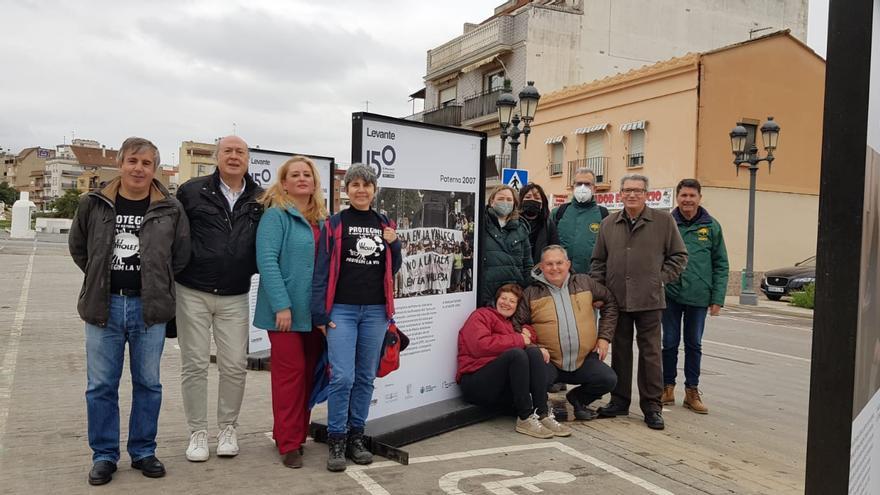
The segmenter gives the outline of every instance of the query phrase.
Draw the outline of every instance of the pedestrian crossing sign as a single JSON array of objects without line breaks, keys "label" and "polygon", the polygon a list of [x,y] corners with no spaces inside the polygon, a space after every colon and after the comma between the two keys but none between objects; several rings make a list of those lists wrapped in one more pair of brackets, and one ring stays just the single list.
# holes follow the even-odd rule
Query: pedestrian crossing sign
[{"label": "pedestrian crossing sign", "polygon": [[502,168],[502,182],[503,184],[511,187],[517,191],[521,190],[528,182],[528,171],[524,169],[508,168]]}]

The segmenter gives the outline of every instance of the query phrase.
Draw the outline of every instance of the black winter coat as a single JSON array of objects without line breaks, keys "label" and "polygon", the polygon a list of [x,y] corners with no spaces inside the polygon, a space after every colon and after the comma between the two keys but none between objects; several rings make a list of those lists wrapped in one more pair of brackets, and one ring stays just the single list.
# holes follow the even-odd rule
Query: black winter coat
[{"label": "black winter coat", "polygon": [[257,229],[264,207],[256,201],[263,191],[248,174],[244,176],[246,184],[243,194],[239,197],[231,212],[220,188],[219,170],[210,176],[193,178],[179,188],[177,198],[183,206],[188,217],[191,231],[192,253],[189,265],[176,277],[176,281],[189,288],[218,295],[237,295],[247,293],[251,287],[251,276],[257,272],[255,240]]},{"label": "black winter coat", "polygon": [[[140,248],[142,309],[145,326],[168,322],[175,316],[175,302],[174,275],[186,266],[190,253],[189,226],[181,205],[155,178],[150,193],[150,204],[141,224],[139,236]],[[88,323],[105,328],[109,318],[110,294],[110,267],[114,246],[116,219],[115,202],[120,182],[117,177],[100,191],[91,192],[82,196],[69,233],[68,244],[73,260],[84,273],[83,285],[78,298],[77,308],[81,318]]]},{"label": "black winter coat", "polygon": [[487,207],[481,227],[482,257],[480,268],[483,274],[479,302],[480,307],[494,302],[495,293],[500,286],[509,283],[516,283],[523,287],[527,287],[532,280],[530,273],[533,265],[529,237],[529,229],[525,221],[520,218],[510,220],[501,228],[493,209]]},{"label": "black winter coat", "polygon": [[540,262],[543,249],[549,245],[556,245],[560,244],[557,226],[549,217],[545,218],[539,217],[533,220],[529,220],[521,216],[519,220],[527,222],[530,228],[530,243],[533,263],[537,264]]}]

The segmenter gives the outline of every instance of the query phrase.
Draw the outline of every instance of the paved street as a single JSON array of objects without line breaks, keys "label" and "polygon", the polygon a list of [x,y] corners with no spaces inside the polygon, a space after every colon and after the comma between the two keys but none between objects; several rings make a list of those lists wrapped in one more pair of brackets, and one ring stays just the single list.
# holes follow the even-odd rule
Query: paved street
[{"label": "paved street", "polygon": [[[681,407],[683,387],[679,387],[677,404],[664,411],[668,429],[659,433],[646,428],[635,404],[630,417],[573,424],[574,436],[551,441],[532,440],[513,431],[513,418],[499,418],[408,446],[412,464],[403,466],[380,460],[364,469],[349,469],[345,475],[325,471],[326,446],[307,444],[304,470],[283,468],[268,434],[272,427],[268,372],[250,372],[239,433],[242,452],[236,459],[212,459],[197,465],[183,458],[188,438],[180,397],[179,362],[176,340],[167,340],[163,362],[164,401],[160,421],[158,457],[165,462],[169,476],[153,481],[130,469],[125,453],[111,485],[90,488],[85,481],[90,464],[85,415],[85,365],[82,324],[75,311],[75,300],[80,288],[81,274],[66,254],[66,244],[42,240],[38,242],[0,240],[0,418],[0,493],[211,493],[458,494],[523,494],[542,490],[548,494],[708,494],[752,493],[787,494],[803,493],[810,357],[811,320],[765,308],[755,310],[732,307],[709,321],[705,337],[702,386],[710,414],[701,417]],[[120,393],[123,418],[127,417],[131,391],[126,371]],[[216,366],[209,381],[216,393]],[[324,417],[323,407],[314,416]]]}]

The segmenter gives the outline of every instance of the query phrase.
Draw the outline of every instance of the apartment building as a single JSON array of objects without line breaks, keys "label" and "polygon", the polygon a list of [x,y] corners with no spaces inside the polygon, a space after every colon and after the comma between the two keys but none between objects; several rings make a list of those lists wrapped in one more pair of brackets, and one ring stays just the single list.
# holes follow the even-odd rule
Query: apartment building
[{"label": "apartment building", "polygon": [[638,68],[644,65],[695,52],[703,52],[782,29],[788,29],[796,39],[806,40],[808,0],[739,0],[735,2],[662,0],[511,0],[497,7],[491,16],[479,23],[465,24],[462,35],[427,51],[425,87],[409,96],[424,99],[424,110],[410,118],[434,124],[466,127],[487,132],[489,137],[490,170],[507,164],[507,152],[501,150],[495,105],[505,77],[510,78],[515,95],[530,80],[544,94]]}]

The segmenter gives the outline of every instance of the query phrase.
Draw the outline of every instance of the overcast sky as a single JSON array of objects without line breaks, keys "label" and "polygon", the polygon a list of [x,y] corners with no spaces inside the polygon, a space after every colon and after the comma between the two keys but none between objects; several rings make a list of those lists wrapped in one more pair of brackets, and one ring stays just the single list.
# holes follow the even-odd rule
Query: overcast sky
[{"label": "overcast sky", "polygon": [[[250,0],[155,0],[143,3],[114,0],[82,1],[0,0],[3,31],[0,40],[0,147],[16,151],[29,146],[51,147],[75,137],[93,139],[115,149],[129,135],[148,137],[160,147],[164,163],[171,164],[182,140],[209,141],[235,131],[253,146],[336,157],[342,163],[350,162],[350,114],[368,107],[370,111],[400,117],[412,112],[407,95],[422,87],[427,50],[460,35],[463,23],[485,20],[503,0],[447,0],[440,3],[399,0],[366,1],[338,0],[333,2]],[[811,0],[809,44],[823,55],[828,0]]]}]

